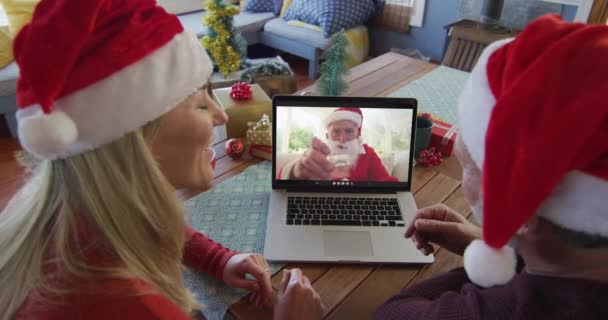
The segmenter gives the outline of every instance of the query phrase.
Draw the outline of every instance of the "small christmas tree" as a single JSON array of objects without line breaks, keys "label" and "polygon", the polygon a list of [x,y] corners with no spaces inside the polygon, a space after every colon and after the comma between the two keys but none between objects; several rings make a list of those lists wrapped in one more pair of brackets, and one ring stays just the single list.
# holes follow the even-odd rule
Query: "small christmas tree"
[{"label": "small christmas tree", "polygon": [[205,5],[206,13],[203,19],[203,23],[209,28],[209,34],[202,38],[201,42],[208,51],[214,63],[222,74],[226,77],[229,73],[240,69],[241,61],[246,58],[246,43],[240,33],[234,28],[233,18],[239,11],[237,7],[227,5],[221,0],[206,0]]},{"label": "small christmas tree", "polygon": [[348,89],[348,85],[342,77],[347,73],[346,60],[346,54],[347,38],[343,29],[342,31],[335,35],[332,46],[325,51],[324,56],[325,60],[321,66],[321,73],[318,85],[319,90],[321,95],[332,96],[340,96]]}]

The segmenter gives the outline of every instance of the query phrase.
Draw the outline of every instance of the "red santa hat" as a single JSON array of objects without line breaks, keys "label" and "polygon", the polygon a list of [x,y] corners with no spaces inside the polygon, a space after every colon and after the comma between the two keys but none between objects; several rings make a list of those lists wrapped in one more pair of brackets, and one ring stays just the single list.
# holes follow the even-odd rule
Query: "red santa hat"
[{"label": "red santa hat", "polygon": [[362,112],[359,108],[342,107],[334,110],[325,120],[325,126],[327,127],[333,122],[343,120],[347,120],[355,123],[358,129],[358,136],[362,135],[361,134],[361,129],[363,117]]},{"label": "red santa hat", "polygon": [[17,89],[19,137],[24,148],[40,157],[50,159],[77,154],[111,142],[169,111],[184,99],[206,83],[212,71],[212,63],[194,35],[184,30],[176,16],[169,14],[152,0],[42,0],[36,7],[31,23],[23,28],[16,38],[14,44],[15,59],[21,69]]},{"label": "red santa hat", "polygon": [[483,52],[467,83],[459,104],[459,112],[461,136],[473,160],[482,170],[483,216],[483,241],[477,239],[466,249],[464,257],[465,268],[471,280],[481,286],[487,287],[507,283],[515,273],[515,256],[513,250],[506,245],[522,225],[535,214],[567,229],[608,237],[608,220],[605,197],[608,193],[608,109],[606,103],[608,96],[608,62],[608,26],[564,23],[559,16],[550,15],[539,18],[513,40],[500,41],[491,45]]}]

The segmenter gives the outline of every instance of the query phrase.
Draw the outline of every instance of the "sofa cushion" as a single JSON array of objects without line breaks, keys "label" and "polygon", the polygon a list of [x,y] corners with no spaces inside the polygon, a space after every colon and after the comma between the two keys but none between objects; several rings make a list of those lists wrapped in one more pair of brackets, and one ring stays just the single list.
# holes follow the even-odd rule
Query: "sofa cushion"
[{"label": "sofa cushion", "polygon": [[327,39],[324,37],[322,32],[316,31],[309,28],[289,25],[286,21],[281,18],[276,18],[267,22],[264,26],[264,32],[270,33],[274,35],[299,42],[304,44],[324,50],[331,44],[331,39]]},{"label": "sofa cushion", "polygon": [[7,66],[0,69],[0,96],[5,96],[14,95],[16,91],[16,82],[19,76],[19,69],[16,63],[12,62]]},{"label": "sofa cushion", "polygon": [[274,10],[274,1],[272,0],[246,0],[245,7],[244,5],[244,10],[250,12],[273,12]]},{"label": "sofa cushion", "polygon": [[376,5],[375,0],[359,0],[355,2],[350,0],[294,0],[285,14],[284,19],[288,21],[291,20],[300,20],[310,24],[321,26],[325,37],[328,38],[337,32],[343,29],[348,29],[364,23],[373,15],[376,9]]},{"label": "sofa cushion", "polygon": [[12,62],[14,57],[12,51],[12,38],[9,34],[8,27],[4,26],[0,26],[0,69],[6,66]]},{"label": "sofa cushion", "polygon": [[274,8],[273,13],[276,15],[274,16],[279,16],[283,6],[283,0],[274,0]]},{"label": "sofa cushion", "polygon": [[[273,12],[260,13],[242,12],[234,17],[234,23],[236,28],[242,33],[248,33],[261,31],[265,23],[274,17]],[[179,15],[178,17],[183,26],[193,32],[199,37],[205,36],[208,32],[208,28],[202,24],[202,17],[204,13],[203,11],[202,11]]]},{"label": "sofa cushion", "polygon": [[163,7],[167,12],[175,14],[180,14],[203,10],[204,0],[157,0],[157,4]]},{"label": "sofa cushion", "polygon": [[293,1],[294,0],[283,0],[282,6],[280,12],[280,16],[284,16],[290,6]]},{"label": "sofa cushion", "polygon": [[242,12],[236,16],[234,21],[235,27],[243,33],[246,33],[262,31],[265,23],[275,18],[273,12],[264,12],[258,13],[246,12]]},{"label": "sofa cushion", "polygon": [[184,28],[189,30],[196,34],[196,36],[200,38],[208,33],[208,28],[202,24],[202,17],[205,11],[196,11],[198,12],[193,12],[185,14],[178,15],[178,18],[182,24]]}]

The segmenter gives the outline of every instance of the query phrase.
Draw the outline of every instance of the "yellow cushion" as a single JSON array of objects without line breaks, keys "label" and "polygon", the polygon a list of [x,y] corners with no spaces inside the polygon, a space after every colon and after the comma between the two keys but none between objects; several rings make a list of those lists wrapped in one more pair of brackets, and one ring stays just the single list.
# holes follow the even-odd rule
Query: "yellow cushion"
[{"label": "yellow cushion", "polygon": [[283,3],[283,5],[280,12],[280,16],[284,16],[284,15],[288,8],[291,4],[293,0],[284,0]]},{"label": "yellow cushion", "polygon": [[[349,69],[366,61],[368,57],[370,44],[369,41],[369,36],[367,27],[363,26],[359,26],[346,30],[345,33],[347,39],[346,52],[347,55],[346,60],[346,65]],[[313,25],[297,20],[291,20],[286,23],[291,26],[305,28],[322,33],[321,27]]]},{"label": "yellow cushion", "polygon": [[9,34],[8,27],[0,27],[0,68],[4,67],[11,63],[13,59],[12,48],[12,39]]},{"label": "yellow cushion", "polygon": [[322,32],[322,30],[320,26],[309,24],[299,20],[292,20],[287,22],[288,25],[299,27],[302,27],[310,29],[314,31]]},{"label": "yellow cushion", "polygon": [[346,49],[347,55],[347,62],[346,64],[348,68],[351,68],[366,61],[369,53],[369,38],[368,31],[367,27],[363,26],[359,26],[347,30],[345,34],[348,40],[348,44]]},{"label": "yellow cushion", "polygon": [[40,0],[0,0],[0,3],[3,7],[6,13],[8,19],[9,25],[10,36],[14,38],[16,34],[20,31],[22,27],[29,23],[33,14],[34,9]]}]

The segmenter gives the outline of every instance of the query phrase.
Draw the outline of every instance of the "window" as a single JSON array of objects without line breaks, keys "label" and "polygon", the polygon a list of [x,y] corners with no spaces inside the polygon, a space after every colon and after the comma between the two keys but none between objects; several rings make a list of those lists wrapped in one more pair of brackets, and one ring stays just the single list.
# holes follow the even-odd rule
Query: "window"
[{"label": "window", "polygon": [[386,0],[385,3],[387,5],[394,5],[402,7],[406,10],[411,10],[411,16],[409,25],[411,26],[422,27],[423,23],[425,4],[426,0]]},{"label": "window", "polygon": [[575,17],[574,21],[579,22],[587,22],[591,12],[591,10],[594,4],[594,2],[599,0],[542,0],[540,1],[548,2],[577,6],[577,13]]}]

